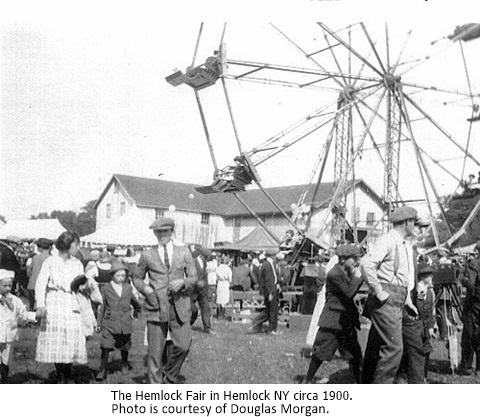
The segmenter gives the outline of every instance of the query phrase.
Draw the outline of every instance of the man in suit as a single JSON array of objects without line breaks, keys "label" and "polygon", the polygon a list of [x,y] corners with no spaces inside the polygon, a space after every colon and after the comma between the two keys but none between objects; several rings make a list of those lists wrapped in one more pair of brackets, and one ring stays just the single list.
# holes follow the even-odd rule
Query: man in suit
[{"label": "man in suit", "polygon": [[[190,294],[197,281],[197,274],[194,262],[188,248],[174,243],[172,239],[175,224],[173,219],[162,217],[153,222],[150,227],[154,232],[159,245],[142,253],[134,273],[133,282],[138,291],[145,296],[146,301],[144,307],[147,325],[148,359],[147,365],[148,371],[148,378],[150,383],[176,383],[183,363],[188,354],[191,343],[191,305]],[[164,353],[168,332],[172,342]],[[148,284],[144,280],[147,273],[149,277]]]},{"label": "man in suit", "polygon": [[198,280],[192,292],[191,296],[192,310],[191,325],[194,324],[198,316],[198,311],[200,310],[203,327],[205,333],[210,334],[212,333],[211,326],[211,311],[208,298],[207,279],[206,266],[207,260],[212,254],[209,250],[198,245],[191,245],[190,249],[194,260],[197,272]]},{"label": "man in suit", "polygon": [[337,349],[349,362],[351,373],[356,383],[360,383],[360,374],[362,354],[360,346],[358,342],[356,330],[360,328],[359,313],[354,301],[354,297],[358,291],[363,281],[358,260],[362,250],[357,245],[341,245],[335,250],[340,261],[327,273],[326,284],[326,301],[318,323],[319,328],[314,342],[311,360],[304,383],[313,383],[315,374],[323,361],[328,361],[332,360]]},{"label": "man in suit", "polygon": [[266,260],[261,264],[259,275],[259,292],[264,298],[265,309],[254,318],[252,322],[251,333],[257,333],[261,332],[261,327],[264,322],[269,321],[269,334],[273,335],[277,335],[278,311],[278,294],[279,286],[277,266],[274,261],[275,257],[278,252],[278,249],[270,249],[265,252]]}]

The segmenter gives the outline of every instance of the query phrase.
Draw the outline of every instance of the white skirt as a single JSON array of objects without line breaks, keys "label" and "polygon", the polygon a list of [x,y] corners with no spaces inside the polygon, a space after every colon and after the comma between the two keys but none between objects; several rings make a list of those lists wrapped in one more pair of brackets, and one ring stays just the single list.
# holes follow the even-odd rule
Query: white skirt
[{"label": "white skirt", "polygon": [[228,304],[230,299],[230,282],[226,280],[219,280],[217,284],[216,303],[220,305],[224,306]]}]

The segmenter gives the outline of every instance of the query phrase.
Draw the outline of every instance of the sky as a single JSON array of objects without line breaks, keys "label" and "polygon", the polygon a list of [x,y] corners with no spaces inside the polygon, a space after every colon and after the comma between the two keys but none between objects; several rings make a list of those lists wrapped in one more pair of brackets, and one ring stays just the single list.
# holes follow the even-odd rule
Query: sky
[{"label": "sky", "polygon": [[[380,8],[375,16],[346,2],[298,2],[306,6],[291,12],[287,7],[281,12],[259,7],[253,18],[247,1],[236,10],[203,9],[197,4],[188,18],[181,7],[154,8],[150,2],[141,2],[134,10],[117,1],[116,7],[81,8],[24,6],[24,1],[15,9],[2,14],[0,26],[1,58],[0,214],[10,220],[54,210],[79,210],[86,202],[96,199],[114,173],[142,176],[200,184],[211,183],[213,169],[193,91],[187,86],[173,87],[165,82],[165,77],[191,64],[200,22],[205,21],[196,63],[201,63],[218,48],[224,21],[228,22],[224,40],[227,46],[227,56],[233,59],[307,67],[313,66],[269,24],[273,23],[310,52],[324,39],[316,21],[322,21],[335,30],[363,20],[381,52],[385,56],[385,20],[389,25],[392,57],[396,56],[411,28],[413,32],[402,61],[433,55],[430,61],[407,74],[401,79],[422,84],[469,91],[459,47],[444,39],[432,46],[431,42],[451,33],[467,17],[434,1],[427,5],[407,1],[402,13]],[[245,149],[250,149],[338,96],[338,92],[319,92],[232,81],[228,85],[238,132]],[[259,170],[264,186],[306,183],[328,129],[261,166]],[[200,92],[219,166],[226,166],[238,152],[221,83]],[[412,95],[465,146],[472,103],[457,96],[426,92]],[[458,156],[455,146],[421,121],[414,127],[422,144],[433,157]],[[383,175],[374,168],[378,162],[365,151],[356,174],[381,189]],[[478,62],[473,59],[480,49],[480,40],[464,44],[472,86],[480,91]],[[432,174],[444,194],[457,186],[449,176],[432,166]],[[405,151],[401,171],[402,175],[418,177],[414,158]],[[404,181],[403,195],[414,198],[421,187],[418,179]],[[473,126],[471,150],[480,155],[478,126]],[[445,163],[459,175],[461,159]],[[374,135],[382,138],[384,127],[380,124],[371,128]],[[365,39],[357,24],[353,33],[354,39]],[[329,164],[326,179],[332,179],[333,167]],[[331,57],[325,59],[331,69],[335,64]],[[475,163],[466,168],[477,174]],[[429,7],[441,12],[434,18]]]}]

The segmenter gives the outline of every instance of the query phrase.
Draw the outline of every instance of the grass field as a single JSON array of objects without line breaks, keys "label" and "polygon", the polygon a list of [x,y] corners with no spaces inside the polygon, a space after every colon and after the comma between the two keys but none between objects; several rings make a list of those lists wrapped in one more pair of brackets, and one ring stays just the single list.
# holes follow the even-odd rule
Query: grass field
[{"label": "grass field", "polygon": [[[305,346],[305,332],[288,329],[285,325],[279,327],[280,334],[276,337],[266,334],[248,334],[249,324],[213,319],[214,334],[206,334],[201,331],[201,323],[198,319],[193,328],[193,341],[191,351],[182,369],[182,382],[190,384],[284,384],[299,383],[305,375],[309,360],[300,353]],[[50,383],[54,381],[53,364],[39,364],[34,360],[37,328],[25,328],[20,330],[20,338],[16,346],[10,374],[10,383]],[[134,326],[133,345],[130,355],[130,361],[133,368],[125,377],[120,371],[120,352],[111,355],[110,370],[107,380],[103,383],[146,383],[146,347],[143,343],[145,322],[136,319]],[[429,375],[429,382],[435,384],[480,383],[480,376],[466,376],[452,375],[449,365],[445,342],[434,342],[434,351],[431,357],[431,371]],[[89,362],[86,366],[74,365],[75,383],[96,383],[93,377],[98,366],[100,357],[99,339],[96,335],[87,343]],[[328,363],[324,363],[317,373],[317,381],[324,377],[329,377],[329,383],[351,383],[347,363],[339,358]]]}]

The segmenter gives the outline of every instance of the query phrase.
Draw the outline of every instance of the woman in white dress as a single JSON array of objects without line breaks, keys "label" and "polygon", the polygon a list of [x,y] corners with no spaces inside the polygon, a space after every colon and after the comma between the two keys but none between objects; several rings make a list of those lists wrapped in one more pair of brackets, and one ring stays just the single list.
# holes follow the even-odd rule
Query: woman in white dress
[{"label": "woman in white dress", "polygon": [[64,232],[57,239],[55,245],[58,250],[58,254],[53,255],[44,261],[36,285],[35,292],[38,314],[42,319],[37,343],[36,360],[45,363],[54,363],[56,368],[58,383],[64,383],[71,379],[71,371],[73,363],[87,364],[86,340],[82,328],[82,321],[79,305],[76,296],[71,289],[71,284],[75,277],[83,274],[83,265],[74,255],[78,249],[74,234],[70,232]]},{"label": "woman in white dress", "polygon": [[230,287],[232,280],[232,270],[229,265],[230,260],[228,255],[223,255],[221,259],[221,264],[216,268],[217,286],[216,302],[217,304],[217,318],[223,319],[225,315],[225,307],[228,303],[230,298]]}]

